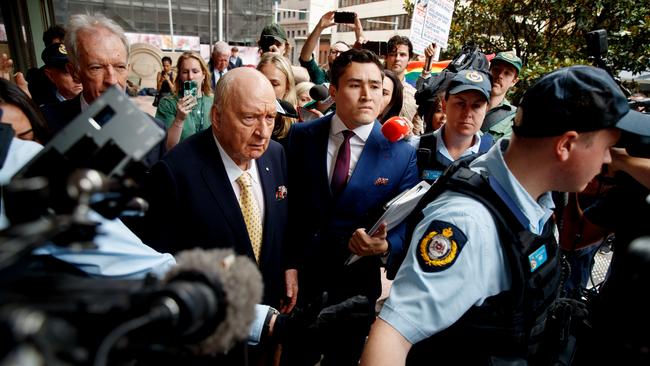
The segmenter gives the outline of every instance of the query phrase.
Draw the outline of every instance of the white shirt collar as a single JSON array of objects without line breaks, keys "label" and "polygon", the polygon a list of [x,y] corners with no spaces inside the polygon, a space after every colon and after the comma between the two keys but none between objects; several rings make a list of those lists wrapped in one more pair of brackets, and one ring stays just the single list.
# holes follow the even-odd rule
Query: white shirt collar
[{"label": "white shirt collar", "polygon": [[87,110],[89,106],[88,102],[85,99],[83,95],[83,93],[80,94],[81,108],[81,112],[83,112]]},{"label": "white shirt collar", "polygon": [[[352,130],[355,134],[355,135],[361,139],[365,142],[368,138],[374,126],[374,122],[368,124],[362,125]],[[330,125],[330,135],[336,135],[344,130],[348,129],[340,118],[336,113],[332,118],[332,121]]]},{"label": "white shirt collar", "polygon": [[[244,172],[232,159],[223,148],[216,137],[213,132],[214,141],[217,145],[220,155],[230,182],[233,185],[236,181]],[[259,184],[258,179],[256,160],[251,160],[248,171],[246,170],[250,175],[252,179],[254,184]]]},{"label": "white shirt collar", "polygon": [[[437,150],[446,158],[454,162],[454,160],[449,153],[443,138],[443,133],[445,126],[443,125],[442,127],[434,131],[434,135],[436,136]],[[473,144],[463,152],[459,158],[473,154],[478,154],[480,146],[481,140],[481,136],[478,131],[474,136]]]}]

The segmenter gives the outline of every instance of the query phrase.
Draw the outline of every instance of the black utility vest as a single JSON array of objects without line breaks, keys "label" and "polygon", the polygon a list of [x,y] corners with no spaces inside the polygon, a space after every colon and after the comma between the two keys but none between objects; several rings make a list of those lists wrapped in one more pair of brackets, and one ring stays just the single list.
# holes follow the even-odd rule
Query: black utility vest
[{"label": "black utility vest", "polygon": [[[431,184],[439,177],[440,177],[446,168],[452,164],[452,161],[442,156],[438,157],[437,150],[437,138],[432,132],[421,135],[419,145],[416,152],[417,156],[417,165],[419,178],[426,181]],[[493,139],[489,134],[482,135],[480,141],[478,155],[481,155],[489,150],[494,143]]]},{"label": "black utility vest", "polygon": [[543,338],[549,306],[557,299],[561,275],[558,248],[554,232],[555,225],[552,219],[548,220],[541,235],[536,235],[527,230],[514,213],[517,208],[512,208],[492,187],[488,177],[477,173],[468,168],[471,158],[455,162],[426,194],[408,219],[406,243],[410,243],[413,230],[423,217],[422,209],[447,189],[473,197],[486,206],[497,223],[500,240],[506,259],[512,282],[511,289],[488,298],[482,306],[474,306],[449,328],[413,346],[407,360],[407,365],[453,364],[462,365],[476,365],[509,364],[514,360],[526,360],[529,365],[544,364],[549,351],[543,349],[544,345]]}]

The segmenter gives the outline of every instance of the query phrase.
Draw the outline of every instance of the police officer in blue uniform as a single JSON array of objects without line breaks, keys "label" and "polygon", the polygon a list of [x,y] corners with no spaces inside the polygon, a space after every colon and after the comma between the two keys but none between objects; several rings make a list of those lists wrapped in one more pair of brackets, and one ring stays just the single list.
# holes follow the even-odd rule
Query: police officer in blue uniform
[{"label": "police officer in blue uniform", "polygon": [[544,331],[547,315],[557,296],[559,274],[555,226],[551,217],[553,206],[550,191],[580,192],[600,170],[602,165],[611,162],[610,148],[618,141],[622,130],[650,137],[650,122],[647,117],[630,109],[624,96],[606,72],[589,66],[573,66],[555,71],[542,78],[526,92],[516,116],[511,140],[501,140],[486,153],[469,164],[461,164],[446,172],[423,199],[412,230],[409,252],[394,281],[390,295],[372,329],[361,360],[362,365],[446,364],[545,364]]},{"label": "police officer in blue uniform", "polygon": [[493,144],[493,138],[488,134],[481,136],[480,130],[485,116],[489,108],[491,85],[489,76],[482,72],[474,70],[461,70],[454,76],[445,92],[445,101],[442,105],[448,121],[438,130],[419,136],[413,136],[409,142],[417,148],[417,157],[418,171],[420,178],[432,184],[452,162],[462,157],[485,153]]}]

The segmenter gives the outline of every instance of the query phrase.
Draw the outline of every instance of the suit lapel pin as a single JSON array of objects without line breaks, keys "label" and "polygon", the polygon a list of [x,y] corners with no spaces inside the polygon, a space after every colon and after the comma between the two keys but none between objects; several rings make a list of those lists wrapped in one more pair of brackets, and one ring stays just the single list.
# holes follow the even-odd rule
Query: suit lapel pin
[{"label": "suit lapel pin", "polygon": [[375,186],[387,185],[389,180],[387,179],[389,178],[380,177],[376,179],[374,183]]},{"label": "suit lapel pin", "polygon": [[283,185],[276,188],[275,196],[276,200],[282,200],[286,198],[287,192],[287,188]]},{"label": "suit lapel pin", "polygon": [[267,172],[270,171],[269,167],[265,167],[265,169]]}]

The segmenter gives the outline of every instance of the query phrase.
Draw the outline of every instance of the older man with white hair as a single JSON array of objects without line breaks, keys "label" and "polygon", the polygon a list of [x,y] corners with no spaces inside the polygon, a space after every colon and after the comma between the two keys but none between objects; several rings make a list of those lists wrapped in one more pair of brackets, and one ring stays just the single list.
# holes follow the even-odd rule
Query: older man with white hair
[{"label": "older man with white hair", "polygon": [[[58,103],[42,106],[41,109],[51,131],[55,134],[66,126],[110,87],[115,86],[122,90],[126,90],[126,82],[128,74],[129,45],[123,29],[114,21],[101,14],[76,14],[71,16],[66,28],[65,47],[67,49],[69,62],[66,66],[74,81],[80,82],[84,90],[74,98]],[[153,149],[145,158],[146,162],[151,165],[161,158],[166,151],[163,143]],[[160,121],[154,120],[160,128],[164,129],[164,125]]]},{"label": "older man with white hair", "polygon": [[211,78],[211,82],[212,90],[215,90],[218,81],[227,71],[231,69],[229,63],[231,51],[230,45],[223,41],[219,41],[214,44],[210,61],[209,62],[209,68],[212,75]]}]

